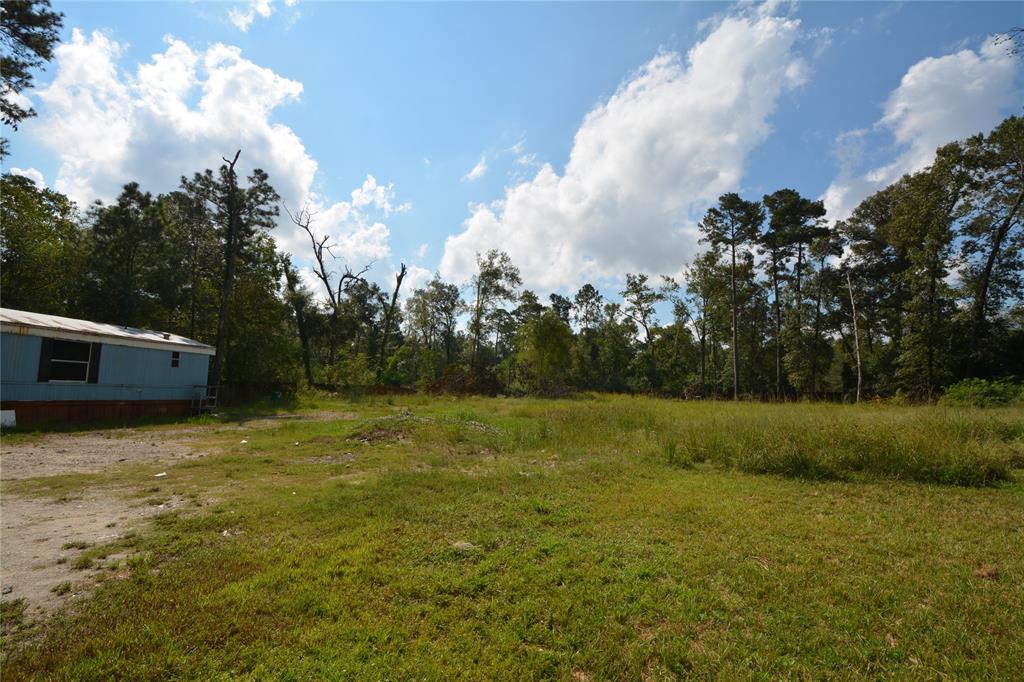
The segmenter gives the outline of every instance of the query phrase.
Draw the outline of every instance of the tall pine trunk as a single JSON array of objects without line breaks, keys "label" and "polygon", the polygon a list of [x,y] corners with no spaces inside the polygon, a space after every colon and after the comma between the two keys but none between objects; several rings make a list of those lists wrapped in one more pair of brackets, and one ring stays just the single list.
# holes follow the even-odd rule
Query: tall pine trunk
[{"label": "tall pine trunk", "polygon": [[777,401],[781,400],[782,394],[781,364],[782,350],[780,297],[778,275],[778,260],[776,248],[772,248],[772,267],[773,301],[775,329],[775,364],[776,384],[775,397]]},{"label": "tall pine trunk", "polygon": [[231,162],[224,159],[228,166],[228,195],[227,200],[228,222],[225,243],[225,265],[216,341],[216,351],[210,373],[210,386],[220,386],[226,342],[226,323],[229,310],[230,297],[236,269],[239,214],[237,183],[237,177],[234,168],[240,154],[239,149]]},{"label": "tall pine trunk", "polygon": [[731,246],[731,270],[730,274],[731,294],[732,341],[733,400],[738,400],[738,388],[739,384],[738,361],[737,320],[736,287],[736,277],[735,272],[736,268],[735,237],[734,237]]}]

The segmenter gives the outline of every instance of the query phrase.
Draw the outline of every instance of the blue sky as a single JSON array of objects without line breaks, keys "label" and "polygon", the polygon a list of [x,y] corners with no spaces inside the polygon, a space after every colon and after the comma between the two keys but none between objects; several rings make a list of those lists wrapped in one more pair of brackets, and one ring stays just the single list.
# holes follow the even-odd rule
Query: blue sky
[{"label": "blue sky", "polygon": [[[246,167],[263,166],[293,208],[308,202],[318,208],[316,229],[330,233],[352,266],[372,260],[382,281],[400,261],[413,264],[415,285],[437,270],[456,280],[469,275],[473,253],[494,246],[509,250],[535,289],[570,291],[589,279],[611,289],[625,271],[678,272],[696,250],[694,222],[718,193],[735,190],[754,198],[785,185],[828,201],[832,217],[841,217],[869,191],[928,162],[936,144],[990,127],[1021,108],[1021,64],[985,42],[990,35],[1024,22],[1020,3],[819,3],[744,5],[697,3],[331,3],[254,1],[233,3],[58,3],[65,16],[64,47],[28,95],[41,116],[14,134],[8,168],[34,175],[81,201],[112,198],[122,183],[137,179],[154,192],[173,188],[179,175],[200,170],[240,147]],[[289,224],[277,228],[280,246],[306,263],[305,243]]]}]

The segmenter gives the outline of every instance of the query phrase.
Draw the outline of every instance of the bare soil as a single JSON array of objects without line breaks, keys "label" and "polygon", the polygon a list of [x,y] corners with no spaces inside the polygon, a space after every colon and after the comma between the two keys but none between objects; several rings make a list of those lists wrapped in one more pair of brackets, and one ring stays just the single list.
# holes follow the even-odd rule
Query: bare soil
[{"label": "bare soil", "polygon": [[[96,575],[111,568],[114,556],[104,564],[76,570],[74,561],[87,547],[108,542],[138,529],[154,516],[186,504],[188,500],[172,497],[159,506],[126,495],[127,491],[108,488],[94,488],[71,500],[56,500],[4,492],[0,497],[0,585],[5,593],[0,596],[4,602],[25,599],[27,617],[34,618],[54,610],[95,583]],[[51,433],[34,440],[10,443],[0,440],[0,484],[17,480],[60,475],[104,472],[132,464],[168,464],[205,455],[196,439],[214,430],[258,430],[276,427],[284,420],[332,420],[357,418],[352,412],[321,411],[296,415],[289,414],[252,418],[238,423],[177,426],[145,430],[125,428],[72,433]],[[53,591],[68,582],[71,590]]]},{"label": "bare soil", "polygon": [[[100,562],[85,569],[77,569],[75,561],[88,546],[109,542],[123,536],[148,518],[182,505],[186,501],[176,497],[163,504],[153,505],[138,501],[131,505],[111,490],[95,490],[83,497],[65,502],[15,495],[4,495],[0,505],[2,509],[2,528],[0,532],[0,555],[2,559],[2,585],[12,590],[2,600],[26,599],[26,615],[33,619],[53,610],[94,584],[96,576],[110,567],[112,561]],[[58,595],[55,590],[65,582],[71,585],[70,591]]]},{"label": "bare soil", "polygon": [[[93,583],[95,577],[105,566],[75,569],[75,560],[86,547],[111,541],[133,530],[149,518],[184,504],[184,499],[172,498],[157,506],[138,499],[127,499],[121,490],[108,489],[90,489],[83,495],[66,501],[5,492],[0,497],[0,582],[3,601],[23,599],[27,602],[26,616],[35,617],[53,610]],[[189,437],[191,430],[159,431],[123,430],[49,434],[36,441],[9,444],[0,441],[0,482],[67,474],[103,472],[125,464],[162,463],[203,456]],[[59,595],[53,590],[65,583],[71,583],[71,589]]]},{"label": "bare soil", "polygon": [[30,478],[68,474],[101,472],[123,463],[157,463],[201,456],[202,453],[195,453],[185,430],[144,432],[125,430],[113,430],[65,434],[48,434],[38,441],[12,444],[0,443],[0,482]]}]

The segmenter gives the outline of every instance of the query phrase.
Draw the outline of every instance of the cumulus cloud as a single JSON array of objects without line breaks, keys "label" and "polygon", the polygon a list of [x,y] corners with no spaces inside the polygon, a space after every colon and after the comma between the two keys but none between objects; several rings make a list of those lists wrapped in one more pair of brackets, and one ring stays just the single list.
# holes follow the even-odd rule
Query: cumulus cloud
[{"label": "cumulus cloud", "polygon": [[[257,167],[264,169],[287,206],[293,209],[305,206],[316,212],[315,227],[320,234],[330,234],[335,252],[355,268],[390,258],[389,229],[383,221],[390,216],[410,209],[409,203],[397,203],[393,183],[381,183],[371,174],[350,193],[350,201],[332,202],[312,189],[318,166],[292,128],[272,120],[276,109],[301,97],[303,85],[245,59],[238,48],[217,43],[200,51],[169,37],[165,51],[138,65],[133,72],[123,72],[118,65],[124,48],[100,31],[88,36],[76,29],[70,40],[57,48],[54,81],[36,94],[43,103],[40,119],[29,123],[31,132],[60,159],[55,186],[83,206],[96,199],[111,201],[126,182],[135,180],[148,191],[163,192],[177,188],[182,175],[222,165],[222,158],[242,149],[238,170],[243,177]],[[298,256],[300,268],[310,250],[307,236],[283,216],[275,233],[279,247]]]},{"label": "cumulus cloud", "polygon": [[932,163],[936,149],[944,144],[990,129],[996,125],[1009,109],[1019,104],[1021,95],[1013,87],[1018,62],[990,39],[976,52],[968,49],[940,57],[921,60],[908,69],[897,88],[891,92],[884,106],[883,115],[874,126],[874,132],[889,133],[900,152],[890,163],[859,173],[860,149],[869,130],[855,130],[840,135],[836,142],[836,151],[840,164],[840,174],[823,196],[830,219],[846,218],[863,198],[900,178],[903,174],[915,172]]},{"label": "cumulus cloud", "polygon": [[200,52],[173,38],[166,38],[167,48],[131,73],[122,73],[117,65],[124,48],[99,31],[87,36],[75,28],[70,40],[56,49],[56,76],[51,84],[37,93],[44,106],[39,119],[30,124],[32,133],[56,154],[60,162],[54,186],[82,205],[96,199],[111,200],[126,181],[135,180],[149,190],[166,191],[176,187],[182,174],[220,166],[222,157],[242,149],[239,163],[242,174],[261,166],[284,198],[296,204],[307,194],[318,166],[289,127],[271,121],[275,109],[300,97],[303,85],[244,59],[238,48],[217,43]]},{"label": "cumulus cloud", "polygon": [[43,174],[38,170],[34,168],[23,169],[16,167],[12,167],[10,170],[10,174],[27,178],[33,181],[40,189],[46,187]]},{"label": "cumulus cloud", "polygon": [[467,181],[472,182],[484,176],[488,169],[485,156],[481,156],[479,162],[463,177],[463,181]]},{"label": "cumulus cloud", "polygon": [[447,239],[440,269],[444,276],[463,280],[475,269],[475,253],[499,247],[509,252],[530,286],[545,289],[571,289],[589,279],[618,278],[627,271],[675,272],[696,253],[697,234],[693,216],[724,192],[738,189],[749,153],[770,134],[769,119],[783,90],[801,85],[808,71],[792,48],[801,31],[797,19],[772,16],[761,9],[718,19],[709,35],[683,56],[670,51],[657,55],[618,87],[617,92],[587,114],[577,132],[563,173],[546,163],[529,179],[506,189],[504,197],[494,204],[474,206],[462,232]]}]

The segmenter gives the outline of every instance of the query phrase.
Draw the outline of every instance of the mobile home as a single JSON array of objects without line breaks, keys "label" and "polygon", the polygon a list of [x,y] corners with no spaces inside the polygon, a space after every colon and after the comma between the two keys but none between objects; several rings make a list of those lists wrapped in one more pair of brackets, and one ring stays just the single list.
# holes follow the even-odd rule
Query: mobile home
[{"label": "mobile home", "polygon": [[43,421],[62,422],[121,418],[151,415],[185,415],[207,396],[208,364],[215,351],[213,347],[184,337],[168,333],[0,308],[0,405],[5,423],[30,424]]}]

